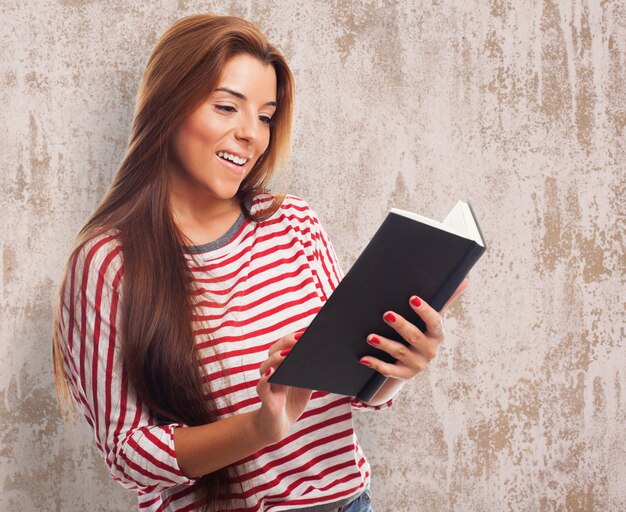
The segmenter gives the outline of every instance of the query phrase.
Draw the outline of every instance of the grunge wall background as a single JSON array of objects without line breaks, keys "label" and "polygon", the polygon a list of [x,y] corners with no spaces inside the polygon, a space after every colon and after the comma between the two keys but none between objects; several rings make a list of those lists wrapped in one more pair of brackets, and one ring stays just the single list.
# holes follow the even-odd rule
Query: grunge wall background
[{"label": "grunge wall background", "polygon": [[2,260],[0,271],[0,506],[1,510],[120,511],[134,508],[134,496],[110,480],[85,428],[78,423],[74,447],[58,415],[50,363],[52,310],[63,259],[74,235],[105,190],[125,148],[139,76],[153,43],[170,23],[188,13],[212,11],[241,15],[257,22],[288,57],[298,83],[292,171],[286,177],[290,192],[305,197],[321,216],[346,271],[392,205],[441,219],[459,197],[470,199],[482,223],[490,249],[472,275],[472,285],[466,296],[447,313],[447,340],[430,369],[405,388],[390,412],[360,415],[357,426],[374,468],[373,492],[377,511],[619,511],[626,502],[626,383],[624,266],[626,107],[626,6],[621,0],[451,1],[291,1],[167,2],[0,0],[0,157]]}]

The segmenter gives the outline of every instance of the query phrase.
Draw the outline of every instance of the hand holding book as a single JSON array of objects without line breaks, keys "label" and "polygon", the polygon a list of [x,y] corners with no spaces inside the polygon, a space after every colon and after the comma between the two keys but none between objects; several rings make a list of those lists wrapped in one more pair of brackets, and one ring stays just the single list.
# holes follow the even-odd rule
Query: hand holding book
[{"label": "hand holding book", "polygon": [[279,441],[285,437],[291,424],[299,418],[304,411],[311,397],[312,392],[307,389],[288,386],[271,386],[268,381],[276,367],[280,365],[303,333],[292,333],[280,339],[270,347],[267,358],[259,367],[260,377],[256,387],[257,393],[261,401],[261,407],[254,412],[256,431],[269,445]]},{"label": "hand holding book", "polygon": [[[406,350],[420,352],[412,342],[419,339],[426,356],[433,352],[431,334],[440,318],[438,314],[458,293],[469,271],[485,251],[485,243],[468,203],[458,202],[442,224],[409,212],[393,209],[363,252],[330,297],[298,342],[270,378],[270,382],[355,396],[368,403],[386,381],[385,372],[375,371],[385,368],[389,371],[398,359],[393,353],[406,356]],[[364,342],[373,333],[390,350],[386,351]],[[423,305],[416,307],[408,302],[412,294],[418,294]],[[414,353],[406,363],[414,370],[419,366],[417,357]],[[358,362],[381,360],[377,369]],[[397,318],[398,324],[382,318],[388,311]],[[432,324],[429,332],[426,319]],[[398,345],[391,345],[386,341],[392,341]]]},{"label": "hand holding book", "polygon": [[393,328],[403,339],[405,343],[400,342],[374,334],[367,336],[367,342],[374,347],[386,353],[396,361],[392,363],[371,356],[362,357],[359,362],[373,369],[388,379],[372,399],[367,401],[371,405],[379,405],[385,403],[396,395],[403,383],[423,371],[437,354],[439,346],[444,341],[445,333],[441,316],[448,305],[455,301],[465,290],[469,284],[469,280],[465,278],[440,313],[436,311],[417,296],[412,296],[409,301],[412,308],[421,319],[425,327],[424,331],[396,313],[390,311],[383,314],[383,321]]}]

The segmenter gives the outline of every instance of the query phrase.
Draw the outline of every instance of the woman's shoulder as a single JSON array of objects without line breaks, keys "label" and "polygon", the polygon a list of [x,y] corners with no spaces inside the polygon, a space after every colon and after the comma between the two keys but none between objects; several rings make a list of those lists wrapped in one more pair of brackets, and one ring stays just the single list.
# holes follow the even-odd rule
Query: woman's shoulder
[{"label": "woman's shoulder", "polygon": [[[299,212],[301,216],[303,214],[316,217],[315,213],[307,202],[307,201],[300,197],[290,194],[284,194],[278,211],[277,213],[285,214],[286,213],[294,213]],[[263,193],[256,196],[252,203],[251,213],[255,213],[270,206],[274,200],[279,196],[273,193]]]},{"label": "woman's shoulder", "polygon": [[120,271],[122,259],[120,234],[117,230],[110,229],[95,234],[78,241],[70,261],[70,264],[74,271],[79,270],[85,273],[94,273],[101,274]]}]

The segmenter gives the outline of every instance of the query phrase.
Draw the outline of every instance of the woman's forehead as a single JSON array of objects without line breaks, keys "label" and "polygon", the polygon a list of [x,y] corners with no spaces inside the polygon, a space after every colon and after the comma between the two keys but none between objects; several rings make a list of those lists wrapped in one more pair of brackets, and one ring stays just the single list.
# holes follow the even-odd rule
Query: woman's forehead
[{"label": "woman's forehead", "polygon": [[216,86],[216,91],[235,92],[247,99],[256,103],[263,104],[276,101],[276,90],[277,84],[276,73],[273,67],[269,64],[265,64],[255,57],[243,53],[232,58],[226,63]]}]

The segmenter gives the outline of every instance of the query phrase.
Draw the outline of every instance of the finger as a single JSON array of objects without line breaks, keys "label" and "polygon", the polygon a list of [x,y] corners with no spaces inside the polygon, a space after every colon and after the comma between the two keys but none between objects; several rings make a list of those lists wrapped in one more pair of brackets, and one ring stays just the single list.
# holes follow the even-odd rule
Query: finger
[{"label": "finger", "polygon": [[434,358],[437,354],[439,343],[430,339],[423,335],[419,329],[415,328],[419,335],[410,341],[408,346],[398,341],[383,337],[377,334],[372,334],[367,337],[367,343],[388,354],[397,361],[408,367],[419,371],[421,365],[426,364]]},{"label": "finger", "polygon": [[465,278],[451,297],[446,303],[440,312],[442,313],[454,302],[462,295],[469,285],[469,278]]},{"label": "finger", "polygon": [[273,369],[278,367],[291,350],[291,346],[282,350],[271,355],[260,365],[259,370],[259,374],[263,375],[271,368]]},{"label": "finger", "polygon": [[426,327],[425,335],[435,338],[439,342],[443,341],[444,337],[443,324],[441,315],[428,304],[417,296],[412,296],[410,300],[411,307],[420,317],[423,321]]},{"label": "finger", "polygon": [[422,336],[422,340],[424,347],[421,346],[416,350],[400,342],[377,335],[369,335],[366,340],[370,345],[388,354],[393,358],[404,366],[416,371],[420,371],[430,360],[434,358],[437,352],[437,344],[430,341]]},{"label": "finger", "polygon": [[386,323],[397,331],[403,339],[420,352],[424,352],[428,347],[427,339],[423,332],[415,325],[410,322],[397,313],[389,311],[384,314],[383,318]]},{"label": "finger", "polygon": [[297,331],[299,332],[292,333],[280,339],[271,346],[268,351],[269,355],[272,355],[276,352],[281,351],[285,349],[292,348],[302,335],[303,331]]},{"label": "finger", "polygon": [[269,377],[273,374],[274,370],[271,367],[262,373],[256,387],[257,393],[262,402],[266,396],[270,393],[270,384],[268,381]]},{"label": "finger", "polygon": [[423,361],[414,368],[406,366],[400,364],[388,363],[371,356],[365,356],[360,359],[360,363],[375,370],[379,373],[388,378],[393,378],[401,380],[407,380],[413,377],[417,373],[424,370],[427,366],[427,362]]}]

